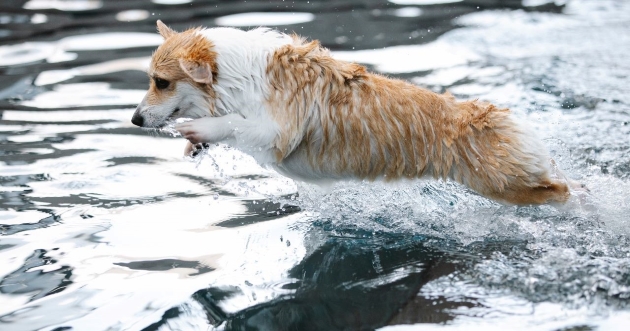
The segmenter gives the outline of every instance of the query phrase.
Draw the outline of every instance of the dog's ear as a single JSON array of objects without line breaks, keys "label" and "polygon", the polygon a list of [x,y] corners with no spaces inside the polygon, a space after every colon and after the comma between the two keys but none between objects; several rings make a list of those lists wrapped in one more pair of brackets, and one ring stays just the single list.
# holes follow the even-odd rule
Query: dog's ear
[{"label": "dog's ear", "polygon": [[184,59],[180,59],[179,62],[180,66],[185,73],[192,78],[195,82],[207,84],[211,84],[213,79],[211,67],[208,63],[201,63],[194,61]]},{"label": "dog's ear", "polygon": [[177,32],[174,31],[164,24],[161,20],[157,20],[157,28],[160,35],[165,39],[166,39],[176,34]]}]

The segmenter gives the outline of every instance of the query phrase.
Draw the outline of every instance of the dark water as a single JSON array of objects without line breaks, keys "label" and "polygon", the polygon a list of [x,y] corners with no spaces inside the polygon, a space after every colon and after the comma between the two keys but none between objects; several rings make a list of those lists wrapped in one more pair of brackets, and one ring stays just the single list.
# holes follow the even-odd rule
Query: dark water
[{"label": "dark water", "polygon": [[[627,330],[630,324],[630,5],[629,1],[474,1],[349,0],[321,1],[104,1],[3,0],[0,9],[0,330],[373,330]],[[265,25],[319,39],[340,58],[362,62],[372,69],[463,98],[480,98],[506,106],[531,123],[569,174],[587,184],[592,192],[588,206],[504,208],[455,184],[439,182],[409,182],[393,184],[342,183],[329,193],[292,181],[259,166],[249,157],[220,145],[196,160],[182,159],[184,140],[166,135],[152,136],[132,126],[129,120],[148,83],[145,72],[152,50],[161,42],[154,25],[157,18],[179,30],[198,25]]]}]

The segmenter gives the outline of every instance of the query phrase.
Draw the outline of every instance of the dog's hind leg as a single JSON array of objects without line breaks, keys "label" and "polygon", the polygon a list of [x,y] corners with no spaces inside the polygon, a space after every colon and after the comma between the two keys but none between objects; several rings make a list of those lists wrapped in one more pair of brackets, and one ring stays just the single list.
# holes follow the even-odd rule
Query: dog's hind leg
[{"label": "dog's hind leg", "polygon": [[521,205],[555,203],[565,203],[570,197],[569,185],[564,181],[552,179],[542,181],[537,185],[530,187],[512,187],[506,191],[490,193],[490,196],[495,199],[505,201],[512,204]]}]

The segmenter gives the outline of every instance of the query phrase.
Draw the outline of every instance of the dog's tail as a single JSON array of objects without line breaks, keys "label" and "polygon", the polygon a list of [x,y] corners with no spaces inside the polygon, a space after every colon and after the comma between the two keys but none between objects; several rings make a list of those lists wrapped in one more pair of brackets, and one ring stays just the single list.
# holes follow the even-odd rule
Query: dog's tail
[{"label": "dog's tail", "polygon": [[451,177],[484,195],[506,202],[519,205],[547,203],[551,202],[564,203],[570,198],[570,183],[551,159],[544,145],[522,120],[518,120],[508,109],[499,108],[491,104],[477,101],[456,102],[453,97],[448,94],[444,96],[452,107],[456,133],[449,151],[453,160],[453,166],[450,172]]}]

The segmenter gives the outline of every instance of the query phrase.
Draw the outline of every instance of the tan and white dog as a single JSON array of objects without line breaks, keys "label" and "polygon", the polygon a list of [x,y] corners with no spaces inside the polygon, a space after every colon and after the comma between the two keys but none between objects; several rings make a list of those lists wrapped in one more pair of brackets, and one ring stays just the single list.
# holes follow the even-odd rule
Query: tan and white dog
[{"label": "tan and white dog", "polygon": [[336,60],[316,41],[307,42],[303,39],[262,28],[246,31],[231,28],[193,29],[177,33],[158,20],[157,27],[165,42],[153,54],[149,72],[151,87],[133,115],[132,123],[145,128],[160,128],[178,118],[194,118],[175,127],[189,142],[187,153],[193,144],[224,142],[253,156],[259,163],[270,165],[284,175],[303,181],[318,182],[342,179],[381,179],[418,178],[428,176],[453,179],[492,199],[513,204],[536,204],[567,201],[570,195],[567,180],[558,176],[542,143],[527,131],[508,110],[480,101],[457,102],[450,94],[440,95],[407,82],[367,72],[362,65]]}]

